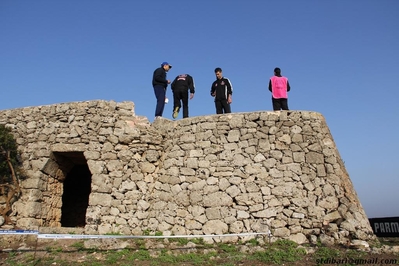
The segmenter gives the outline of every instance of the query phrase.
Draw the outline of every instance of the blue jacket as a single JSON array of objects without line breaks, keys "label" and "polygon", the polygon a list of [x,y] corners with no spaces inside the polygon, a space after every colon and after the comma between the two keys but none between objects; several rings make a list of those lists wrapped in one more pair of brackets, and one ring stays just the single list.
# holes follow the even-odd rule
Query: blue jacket
[{"label": "blue jacket", "polygon": [[160,67],[156,69],[153,74],[152,85],[155,86],[162,86],[165,88],[167,87],[168,83],[166,77],[166,72],[164,68],[162,67]]}]

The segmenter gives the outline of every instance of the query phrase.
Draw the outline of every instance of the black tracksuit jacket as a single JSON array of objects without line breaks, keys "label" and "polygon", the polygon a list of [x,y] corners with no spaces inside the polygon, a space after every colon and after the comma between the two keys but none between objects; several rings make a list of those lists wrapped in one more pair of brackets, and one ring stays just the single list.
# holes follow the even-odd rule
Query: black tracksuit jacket
[{"label": "black tracksuit jacket", "polygon": [[211,96],[214,92],[215,94],[215,101],[218,100],[226,100],[228,99],[228,95],[232,95],[233,91],[233,88],[231,83],[229,79],[225,77],[220,78],[222,79],[218,79],[213,82],[211,89]]},{"label": "black tracksuit jacket", "polygon": [[189,88],[190,92],[191,93],[195,93],[195,87],[193,77],[188,74],[182,74],[178,76],[177,76],[172,83],[171,86],[172,91],[187,91]]}]

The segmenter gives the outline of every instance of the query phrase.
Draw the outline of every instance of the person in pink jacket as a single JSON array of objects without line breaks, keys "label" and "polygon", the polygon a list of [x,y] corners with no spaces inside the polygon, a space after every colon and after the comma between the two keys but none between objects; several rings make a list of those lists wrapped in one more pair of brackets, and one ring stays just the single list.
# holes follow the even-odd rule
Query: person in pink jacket
[{"label": "person in pink jacket", "polygon": [[288,93],[286,92],[290,91],[290,86],[287,78],[281,75],[281,69],[277,67],[274,70],[274,76],[270,78],[269,85],[269,89],[272,93],[272,99],[273,109],[274,111],[283,110],[289,110],[288,107]]}]

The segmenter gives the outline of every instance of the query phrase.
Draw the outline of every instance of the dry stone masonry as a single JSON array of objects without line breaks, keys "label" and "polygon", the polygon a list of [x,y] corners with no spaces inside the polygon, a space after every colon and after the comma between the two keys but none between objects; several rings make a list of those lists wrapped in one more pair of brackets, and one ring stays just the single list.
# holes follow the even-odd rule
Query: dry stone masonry
[{"label": "dry stone masonry", "polygon": [[0,111],[0,123],[10,127],[18,143],[26,176],[21,182],[23,189],[22,197],[14,203],[11,217],[16,227],[29,229],[40,227],[83,227],[86,234],[120,233],[130,235],[141,235],[145,232],[161,232],[165,235],[236,234],[251,232],[271,232],[274,239],[283,238],[290,239],[298,243],[316,242],[345,244],[353,240],[375,240],[373,232],[341,159],[324,118],[320,113],[301,111],[265,112],[240,113],[195,117],[174,121],[158,117],[151,125],[145,117],[135,116],[133,102],[117,102],[101,100],[32,107]]}]

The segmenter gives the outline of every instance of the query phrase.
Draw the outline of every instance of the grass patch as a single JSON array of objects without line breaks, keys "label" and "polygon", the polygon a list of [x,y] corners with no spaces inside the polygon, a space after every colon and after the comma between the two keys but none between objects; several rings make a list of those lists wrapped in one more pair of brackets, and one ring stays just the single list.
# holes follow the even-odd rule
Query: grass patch
[{"label": "grass patch", "polygon": [[[184,246],[190,243],[197,244],[192,248],[179,248],[175,244],[161,248],[152,240],[135,239],[131,247],[117,250],[85,249],[83,240],[62,249],[58,247],[42,246],[38,253],[13,251],[5,253],[1,258],[4,265],[19,266],[27,266],[31,265],[38,266],[45,265],[72,266],[76,265],[91,266],[100,266],[117,265],[121,266],[136,265],[156,266],[173,265],[199,265],[203,266],[218,265],[226,266],[241,265],[297,265],[311,265],[334,258],[368,261],[375,259],[377,255],[373,253],[340,247],[328,247],[319,245],[308,247],[313,253],[306,254],[305,248],[290,240],[281,240],[271,243],[261,244],[255,239],[242,243],[223,243],[205,244],[203,238],[170,238],[169,242],[176,242]],[[399,262],[398,255],[390,254],[379,254],[378,258]]]},{"label": "grass patch", "polygon": [[80,250],[84,250],[84,243],[83,241],[80,241],[76,242],[69,246],[75,248],[80,251]]},{"label": "grass patch", "polygon": [[170,238],[169,241],[172,242],[178,243],[181,246],[183,246],[189,243],[191,241],[187,238]]},{"label": "grass patch", "polygon": [[350,249],[345,252],[345,256],[348,258],[359,259],[361,259],[367,256],[367,253],[363,251]]},{"label": "grass patch", "polygon": [[237,251],[237,246],[233,244],[230,244],[222,243],[218,245],[218,248],[224,252],[228,253],[232,253],[236,251]]},{"label": "grass patch", "polygon": [[125,250],[116,251],[112,251],[107,253],[106,260],[107,262],[111,264],[115,264],[119,261],[120,261],[125,258],[125,256],[129,253],[128,250],[124,249]]},{"label": "grass patch", "polygon": [[215,252],[210,252],[206,254],[192,253],[176,254],[172,254],[169,252],[165,250],[163,250],[160,255],[156,258],[156,260],[162,263],[173,264],[178,264],[186,262],[197,265],[203,264],[208,263],[211,257],[214,257],[218,254]]},{"label": "grass patch", "polygon": [[150,236],[151,232],[149,229],[145,229],[143,232],[143,235],[146,236]]},{"label": "grass patch", "polygon": [[259,245],[259,241],[255,238],[249,240],[245,243],[252,245],[253,246],[258,246]]},{"label": "grass patch", "polygon": [[138,250],[136,251],[131,253],[127,256],[127,260],[129,261],[133,261],[137,260],[144,261],[150,260],[151,258],[150,254],[148,250]]},{"label": "grass patch", "polygon": [[145,244],[145,240],[143,239],[136,239],[134,242],[137,248],[140,249],[146,249]]},{"label": "grass patch", "polygon": [[324,259],[331,258],[335,257],[336,258],[340,256],[340,251],[334,248],[328,247],[319,247],[316,251],[314,255],[316,259]]},{"label": "grass patch", "polygon": [[298,248],[298,246],[295,242],[288,240],[278,240],[270,245],[265,251],[256,252],[250,256],[252,259],[267,263],[271,263],[280,264],[288,262],[293,262],[297,261],[301,259],[306,255],[306,251],[302,248]]},{"label": "grass patch", "polygon": [[56,254],[61,252],[64,250],[60,247],[47,247],[45,248],[48,253]]},{"label": "grass patch", "polygon": [[163,233],[160,231],[156,231],[154,235],[157,236],[163,236]]}]

